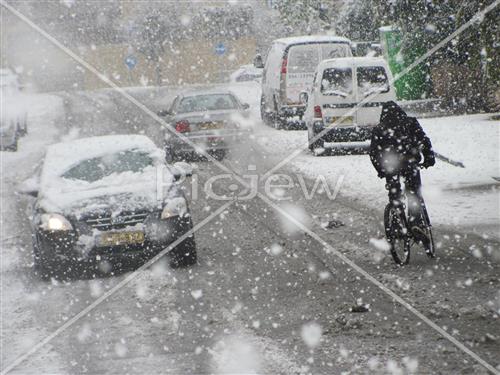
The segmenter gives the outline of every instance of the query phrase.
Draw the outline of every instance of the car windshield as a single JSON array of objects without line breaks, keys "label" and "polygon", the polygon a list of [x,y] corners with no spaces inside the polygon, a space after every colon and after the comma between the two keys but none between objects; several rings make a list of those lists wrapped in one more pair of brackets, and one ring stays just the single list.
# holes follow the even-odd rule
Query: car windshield
[{"label": "car windshield", "polygon": [[352,68],[329,68],[324,70],[321,83],[321,92],[325,95],[333,95],[346,96],[352,94]]},{"label": "car windshield", "polygon": [[236,100],[232,96],[228,94],[212,94],[210,95],[200,95],[185,97],[180,101],[177,108],[174,112],[180,113],[199,112],[203,111],[224,110],[229,110],[238,108]]},{"label": "car windshield", "polygon": [[387,76],[384,68],[380,66],[375,66],[373,67],[361,67],[357,68],[357,76],[358,86],[360,94],[365,96],[376,92],[380,92],[380,93],[389,91],[389,86]]},{"label": "car windshield", "polygon": [[118,174],[126,172],[141,172],[145,168],[153,165],[153,158],[147,153],[135,150],[128,150],[110,154],[104,156],[84,160],[64,173],[62,177],[69,180],[79,180],[89,182],[94,182],[104,178],[113,174]]}]

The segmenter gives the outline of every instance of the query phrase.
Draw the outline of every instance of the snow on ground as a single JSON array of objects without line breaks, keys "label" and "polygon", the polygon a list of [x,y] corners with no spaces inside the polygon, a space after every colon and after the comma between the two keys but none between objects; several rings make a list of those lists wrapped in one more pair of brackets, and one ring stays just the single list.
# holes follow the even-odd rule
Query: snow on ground
[{"label": "snow on ground", "polygon": [[[31,254],[32,248],[26,245],[22,239],[29,239],[29,229],[20,221],[17,207],[16,190],[19,182],[29,177],[43,156],[44,147],[58,139],[59,131],[57,125],[62,123],[64,112],[62,100],[58,97],[49,95],[26,95],[24,104],[28,110],[28,134],[20,140],[18,152],[0,152],[1,180],[1,239],[0,270],[2,279],[1,294],[2,338],[3,349],[1,361],[6,367],[18,355],[25,352],[49,334],[40,328],[32,329],[35,318],[31,310],[19,307],[37,303],[41,296],[25,289],[25,284],[17,277],[7,277],[11,273],[15,273],[17,268],[30,266],[25,263],[25,259],[31,259],[26,253]],[[62,368],[53,352],[49,353],[48,348],[37,359],[33,364],[34,368],[39,368],[43,362],[44,371],[55,373],[60,372]]]},{"label": "snow on ground", "polygon": [[[422,172],[423,190],[432,222],[464,229],[488,236],[500,237],[500,194],[498,182],[491,177],[500,177],[500,121],[491,119],[491,115],[481,114],[450,117],[420,119],[422,125],[432,140],[435,150],[455,160],[463,161],[465,169],[455,167],[437,160],[436,166]],[[288,164],[289,169],[314,179],[319,175],[325,176],[333,189],[341,175],[344,179],[339,193],[369,207],[381,211],[387,203],[387,195],[384,182],[377,177],[367,154],[333,156],[329,155],[315,157],[305,150]],[[307,140],[307,133],[303,131],[279,131],[260,125],[257,131],[259,143],[270,153],[284,157],[305,144]]]}]

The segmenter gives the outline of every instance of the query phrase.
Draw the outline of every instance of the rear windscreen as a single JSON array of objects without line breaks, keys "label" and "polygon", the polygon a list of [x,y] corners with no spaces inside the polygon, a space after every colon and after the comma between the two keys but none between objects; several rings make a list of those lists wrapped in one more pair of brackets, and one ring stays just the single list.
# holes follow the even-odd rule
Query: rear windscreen
[{"label": "rear windscreen", "polygon": [[360,94],[365,96],[370,95],[377,92],[381,93],[388,92],[389,88],[388,79],[384,68],[380,66],[375,66],[371,67],[357,67],[357,77],[359,92]]},{"label": "rear windscreen", "polygon": [[353,87],[352,86],[352,68],[330,68],[324,70],[321,83],[321,91],[323,95],[347,96],[352,94]]},{"label": "rear windscreen", "polygon": [[313,44],[296,45],[291,47],[288,53],[288,62],[287,69],[288,73],[299,73],[314,72],[319,62],[325,59],[351,56],[350,46],[345,43],[317,43]]}]

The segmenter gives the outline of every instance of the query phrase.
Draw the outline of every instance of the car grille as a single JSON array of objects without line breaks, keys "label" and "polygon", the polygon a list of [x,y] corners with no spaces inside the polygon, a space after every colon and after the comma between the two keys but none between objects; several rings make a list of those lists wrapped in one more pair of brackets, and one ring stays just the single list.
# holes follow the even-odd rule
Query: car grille
[{"label": "car grille", "polygon": [[120,229],[124,228],[128,226],[133,226],[140,223],[143,223],[147,216],[148,216],[148,212],[142,212],[138,213],[132,213],[122,214],[115,216],[101,216],[88,218],[83,221],[91,227],[99,230],[104,231],[116,229]]}]

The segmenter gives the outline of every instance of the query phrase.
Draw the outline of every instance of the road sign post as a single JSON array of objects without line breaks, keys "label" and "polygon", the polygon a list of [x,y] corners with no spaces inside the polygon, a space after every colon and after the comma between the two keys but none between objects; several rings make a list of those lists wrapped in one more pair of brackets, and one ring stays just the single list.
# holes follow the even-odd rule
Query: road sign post
[{"label": "road sign post", "polygon": [[137,58],[133,55],[129,55],[125,58],[124,62],[128,69],[128,75],[129,85],[133,85],[132,84],[131,70],[134,69],[137,64]]},{"label": "road sign post", "polygon": [[215,45],[214,53],[219,57],[218,61],[219,65],[219,81],[221,82],[225,81],[224,80],[223,63],[222,58],[226,52],[226,47],[223,42],[220,42]]}]

